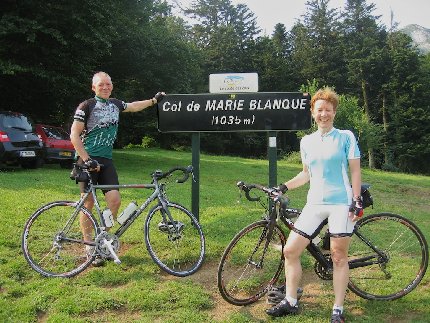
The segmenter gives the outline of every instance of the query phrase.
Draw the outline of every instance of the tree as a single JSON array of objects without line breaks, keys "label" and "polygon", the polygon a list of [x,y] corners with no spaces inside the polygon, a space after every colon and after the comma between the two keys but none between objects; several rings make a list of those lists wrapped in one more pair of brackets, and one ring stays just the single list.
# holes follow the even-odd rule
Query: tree
[{"label": "tree", "polygon": [[301,21],[296,23],[291,32],[292,56],[292,65],[297,67],[295,71],[300,75],[301,83],[305,80],[310,80],[315,79],[321,84],[332,84],[338,91],[342,91],[344,88],[345,63],[343,57],[342,39],[340,31],[340,26],[338,22],[340,18],[339,13],[337,9],[329,9],[328,4],[330,0],[313,0],[306,2],[307,10]]},{"label": "tree", "polygon": [[186,12],[198,21],[192,28],[194,39],[198,47],[201,48],[205,55],[205,70],[207,74],[223,72],[248,72],[251,65],[249,58],[252,56],[252,49],[255,43],[255,39],[261,30],[257,27],[255,16],[246,5],[240,4],[235,6],[231,4],[231,0],[196,0]]},{"label": "tree", "polygon": [[0,5],[1,18],[0,23],[0,89],[3,94],[3,101],[12,104],[6,108],[24,112],[32,116],[43,116],[43,121],[56,122],[64,121],[67,115],[71,114],[75,104],[70,104],[88,87],[89,76],[87,71],[92,71],[97,62],[112,49],[110,38],[116,37],[115,26],[106,24],[106,21],[114,21],[113,12],[115,0],[107,1],[101,6],[93,1],[73,2],[75,1],[63,2],[48,0],[43,2],[37,1],[3,1]]},{"label": "tree", "polygon": [[[377,118],[378,112],[376,97],[380,94],[381,85],[383,82],[380,77],[383,69],[383,60],[381,59],[385,45],[386,33],[384,29],[377,24],[379,17],[371,14],[376,9],[374,4],[367,5],[365,0],[347,0],[346,6],[344,14],[343,27],[345,39],[345,56],[348,72],[348,78],[351,89],[357,89],[354,94],[358,94],[363,105],[365,114],[369,122]],[[376,164],[373,147],[369,147],[368,152],[368,164],[370,168],[375,168]]]},{"label": "tree", "polygon": [[390,170],[389,166],[393,165],[395,170],[400,170],[408,172],[421,172],[430,173],[430,167],[428,161],[430,157],[430,94],[428,90],[430,87],[430,81],[429,77],[430,73],[429,56],[425,56],[419,57],[417,49],[412,46],[411,38],[401,33],[396,33],[390,35],[393,37],[391,50],[392,62],[392,73],[389,85],[390,94],[387,100],[389,104],[388,115],[389,125],[388,130],[389,138],[388,145],[392,163],[388,164],[386,168]]}]

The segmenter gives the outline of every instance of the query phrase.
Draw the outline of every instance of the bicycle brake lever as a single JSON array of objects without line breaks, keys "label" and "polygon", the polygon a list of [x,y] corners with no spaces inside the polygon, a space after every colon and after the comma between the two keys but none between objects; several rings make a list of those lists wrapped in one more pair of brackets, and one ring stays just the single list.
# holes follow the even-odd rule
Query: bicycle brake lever
[{"label": "bicycle brake lever", "polygon": [[238,204],[241,203],[242,195],[242,189],[239,188],[239,199],[237,201]]}]

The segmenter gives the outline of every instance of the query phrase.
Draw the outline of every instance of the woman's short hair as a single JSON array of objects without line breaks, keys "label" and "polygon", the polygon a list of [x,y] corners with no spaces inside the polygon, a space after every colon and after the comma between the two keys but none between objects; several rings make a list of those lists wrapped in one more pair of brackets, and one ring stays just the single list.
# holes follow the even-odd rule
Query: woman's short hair
[{"label": "woman's short hair", "polygon": [[312,96],[310,104],[311,104],[311,111],[313,111],[315,103],[318,100],[324,100],[329,102],[333,104],[333,108],[336,112],[337,107],[339,103],[339,99],[338,95],[333,89],[329,87],[325,87],[325,88],[320,89]]}]

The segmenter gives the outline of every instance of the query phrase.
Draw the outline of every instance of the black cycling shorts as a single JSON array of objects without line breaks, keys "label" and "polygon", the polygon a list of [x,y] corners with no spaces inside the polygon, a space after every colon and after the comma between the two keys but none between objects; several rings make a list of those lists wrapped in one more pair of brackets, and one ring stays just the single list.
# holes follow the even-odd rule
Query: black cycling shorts
[{"label": "black cycling shorts", "polygon": [[[91,159],[99,161],[97,162],[103,165],[99,172],[91,172],[91,176],[93,184],[104,185],[118,185],[119,183],[118,176],[113,161],[109,159],[101,157],[94,157],[90,156]],[[81,193],[86,193],[87,183],[81,182],[79,184]],[[104,194],[111,190],[120,190],[118,189],[109,189],[105,190],[102,190]],[[78,163],[82,163],[82,159],[79,157]]]}]

